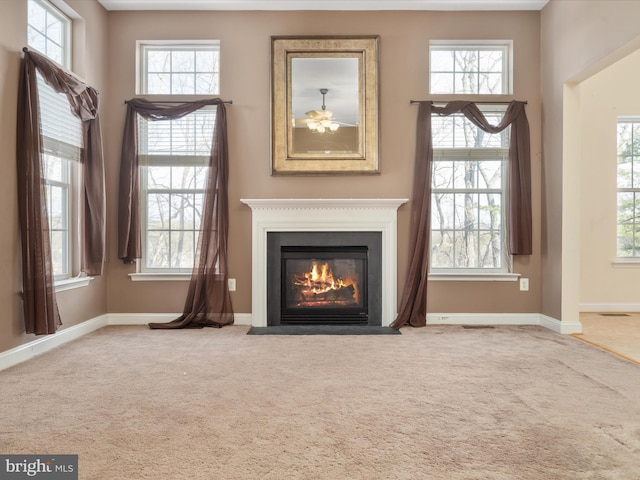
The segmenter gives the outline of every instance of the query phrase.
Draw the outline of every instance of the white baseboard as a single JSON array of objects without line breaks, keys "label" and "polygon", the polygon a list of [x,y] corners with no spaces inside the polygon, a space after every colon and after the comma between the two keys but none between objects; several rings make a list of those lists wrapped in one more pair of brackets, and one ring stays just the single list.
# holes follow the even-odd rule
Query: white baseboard
[{"label": "white baseboard", "polygon": [[182,313],[112,313],[107,314],[108,320],[108,325],[146,325],[149,323],[167,323],[179,317]]},{"label": "white baseboard", "polygon": [[468,325],[539,325],[539,314],[513,314],[477,313],[427,313],[427,324],[455,325],[459,325],[463,324]]},{"label": "white baseboard", "polygon": [[[38,337],[32,341],[0,353],[0,371],[6,369],[42,354],[48,351],[108,325],[144,325],[154,322],[168,322],[180,316],[182,313],[112,313],[102,315],[73,326],[59,330],[55,334]],[[251,314],[240,314],[236,313],[234,325],[251,325]]]},{"label": "white baseboard", "polygon": [[536,313],[524,313],[520,314],[516,313],[429,313],[427,316],[427,325],[434,325],[438,324],[443,325],[535,325],[544,327],[561,334],[581,333],[583,327],[579,322],[575,323],[564,322],[542,314]]},{"label": "white baseboard", "polygon": [[[0,371],[23,362],[108,325],[145,325],[152,322],[168,322],[178,317],[181,313],[112,313],[98,316],[74,326],[63,329],[52,335],[42,336],[28,343],[0,353]],[[438,313],[429,313],[427,317],[427,324],[458,325],[539,325],[561,334],[580,333],[583,329],[579,322],[569,324],[541,314],[510,314]],[[235,325],[251,326],[251,313],[234,313]]]},{"label": "white baseboard", "polygon": [[105,314],[94,318],[73,326],[60,330],[52,335],[41,336],[30,342],[0,353],[0,371],[13,366],[42,354],[52,349],[83,336],[96,330],[108,325],[108,315]]},{"label": "white baseboard", "polygon": [[562,334],[577,334],[582,333],[582,325],[579,321],[575,322],[561,321],[551,317],[539,313],[540,321],[539,325],[549,329],[557,333]]},{"label": "white baseboard", "polygon": [[234,313],[234,325],[251,326],[252,324],[252,315],[249,313]]},{"label": "white baseboard", "polygon": [[580,312],[593,312],[597,313],[600,312],[640,312],[640,303],[580,303],[579,308]]},{"label": "white baseboard", "polygon": [[[145,325],[154,322],[162,323],[171,321],[179,317],[182,313],[113,313],[107,314],[108,320],[108,325]],[[234,325],[246,325],[251,326],[251,314],[241,313],[234,313]]]}]

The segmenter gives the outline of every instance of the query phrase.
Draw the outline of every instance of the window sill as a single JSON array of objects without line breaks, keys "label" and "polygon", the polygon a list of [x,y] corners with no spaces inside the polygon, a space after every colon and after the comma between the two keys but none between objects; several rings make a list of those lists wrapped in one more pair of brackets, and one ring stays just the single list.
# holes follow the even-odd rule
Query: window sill
[{"label": "window sill", "polygon": [[520,274],[516,273],[430,273],[427,279],[434,281],[488,281],[511,282],[518,281]]},{"label": "window sill", "polygon": [[135,282],[144,281],[189,281],[191,278],[191,273],[130,273],[129,276],[131,280]]},{"label": "window sill", "polygon": [[640,258],[635,257],[623,258],[618,257],[612,261],[612,266],[615,268],[640,268]]},{"label": "window sill", "polygon": [[57,293],[74,289],[81,288],[88,286],[91,281],[95,278],[86,276],[84,277],[76,277],[62,280],[58,280],[54,282],[55,293]]}]

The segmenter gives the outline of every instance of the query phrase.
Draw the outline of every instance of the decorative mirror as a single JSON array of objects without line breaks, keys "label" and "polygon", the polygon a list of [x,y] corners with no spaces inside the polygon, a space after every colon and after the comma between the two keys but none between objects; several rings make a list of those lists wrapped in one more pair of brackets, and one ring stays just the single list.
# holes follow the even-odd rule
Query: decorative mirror
[{"label": "decorative mirror", "polygon": [[278,37],[272,39],[272,174],[379,174],[378,148],[378,36],[314,37]]}]

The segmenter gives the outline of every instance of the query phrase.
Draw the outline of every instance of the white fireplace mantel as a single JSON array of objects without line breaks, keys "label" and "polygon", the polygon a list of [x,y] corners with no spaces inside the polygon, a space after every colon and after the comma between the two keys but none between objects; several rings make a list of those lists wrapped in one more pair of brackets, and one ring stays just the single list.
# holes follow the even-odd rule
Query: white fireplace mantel
[{"label": "white fireplace mantel", "polygon": [[381,232],[382,240],[382,326],[388,326],[397,316],[397,209],[409,199],[240,199],[252,209],[252,326],[262,327],[267,325],[267,233],[272,232],[327,232],[366,231]]}]

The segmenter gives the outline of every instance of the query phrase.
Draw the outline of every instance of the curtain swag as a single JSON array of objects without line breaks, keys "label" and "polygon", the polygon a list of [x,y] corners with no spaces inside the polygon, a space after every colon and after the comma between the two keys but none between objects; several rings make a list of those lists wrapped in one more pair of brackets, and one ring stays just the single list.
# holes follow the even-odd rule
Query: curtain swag
[{"label": "curtain swag", "polygon": [[225,101],[218,99],[209,99],[172,105],[153,103],[143,99],[133,99],[125,102],[127,106],[122,146],[119,189],[118,230],[118,256],[124,263],[131,264],[141,257],[141,230],[139,210],[139,171],[138,116],[153,121],[178,119],[208,105],[216,105],[216,112],[211,153],[209,160],[209,171],[205,191],[204,206],[194,265],[183,313],[180,317],[169,323],[153,323],[148,326],[154,329],[198,328],[207,326],[220,327],[234,323],[234,317],[228,285],[227,255],[228,247],[228,151]]},{"label": "curtain swag", "polygon": [[409,267],[398,316],[390,327],[398,329],[405,325],[417,327],[426,326],[427,304],[427,290],[430,249],[429,241],[430,237],[431,195],[433,151],[431,124],[432,115],[448,116],[457,113],[463,113],[471,122],[488,133],[498,133],[511,125],[509,153],[509,164],[506,189],[507,200],[506,215],[508,250],[511,255],[532,255],[532,224],[529,126],[525,111],[525,101],[511,101],[500,124],[492,126],[475,103],[466,101],[455,101],[442,106],[435,106],[432,101],[411,101],[419,104],[412,201],[409,261]]},{"label": "curtain swag", "polygon": [[42,174],[43,143],[40,125],[40,110],[36,71],[58,93],[66,94],[72,113],[83,122],[83,147],[81,151],[82,175],[80,188],[82,192],[81,270],[89,275],[102,275],[105,256],[105,230],[106,208],[102,144],[98,110],[98,92],[42,55],[24,48],[18,95],[17,128],[17,146],[16,150],[18,185],[18,203],[21,239],[23,282],[23,303],[26,332],[38,335],[55,333],[61,322],[55,297],[45,190]]}]

